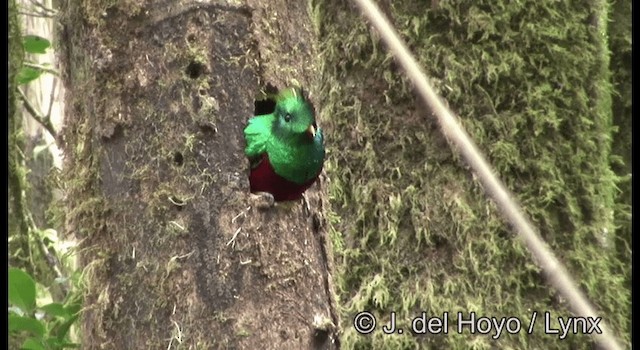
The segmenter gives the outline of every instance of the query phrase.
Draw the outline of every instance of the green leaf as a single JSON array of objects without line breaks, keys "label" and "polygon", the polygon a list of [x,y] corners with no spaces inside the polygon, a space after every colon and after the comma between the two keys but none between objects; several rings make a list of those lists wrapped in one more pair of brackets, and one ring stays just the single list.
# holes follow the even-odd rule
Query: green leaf
[{"label": "green leaf", "polygon": [[26,312],[30,312],[35,308],[36,300],[36,290],[35,283],[29,274],[17,268],[9,268],[9,303],[19,307]]},{"label": "green leaf", "polygon": [[65,341],[62,341],[56,338],[47,338],[46,343],[50,349],[56,349],[75,348],[79,348],[79,344]]},{"label": "green leaf", "polygon": [[43,71],[41,70],[30,67],[23,66],[20,70],[17,75],[16,80],[18,84],[25,84],[30,82],[36,79],[41,75]]},{"label": "green leaf", "polygon": [[74,315],[80,311],[82,307],[82,300],[81,296],[77,295],[72,295],[72,297],[68,299],[70,300],[65,301],[65,307],[69,314]]},{"label": "green leaf", "polygon": [[43,345],[42,346],[42,342],[37,339],[33,338],[27,338],[21,347],[22,350],[43,350],[45,349]]},{"label": "green leaf", "polygon": [[74,322],[78,319],[79,315],[76,315],[71,317],[64,322],[59,326],[54,328],[51,333],[56,336],[57,336],[58,339],[63,340],[67,335],[70,329]]},{"label": "green leaf", "polygon": [[63,346],[60,345],[64,342],[54,337],[49,337],[45,340],[45,344],[46,344],[48,348],[53,349],[59,349]]},{"label": "green leaf", "polygon": [[45,326],[39,321],[34,318],[18,316],[13,314],[9,314],[8,320],[9,326],[9,332],[27,331],[36,336],[41,337],[45,334]]},{"label": "green leaf", "polygon": [[47,314],[52,316],[56,316],[60,317],[67,318],[71,315],[68,311],[62,304],[58,303],[52,303],[39,308],[42,310]]},{"label": "green leaf", "polygon": [[39,36],[33,35],[28,35],[23,37],[23,42],[25,51],[29,53],[36,54],[46,54],[46,49],[51,46],[50,42],[46,39]]}]

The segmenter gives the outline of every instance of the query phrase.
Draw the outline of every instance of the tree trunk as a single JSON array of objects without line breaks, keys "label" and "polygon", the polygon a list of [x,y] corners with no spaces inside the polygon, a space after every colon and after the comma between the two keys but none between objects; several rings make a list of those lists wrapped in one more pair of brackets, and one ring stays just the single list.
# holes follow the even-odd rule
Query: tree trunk
[{"label": "tree trunk", "polygon": [[[323,79],[319,92],[326,129],[332,132],[328,149],[339,150],[339,155],[328,156],[331,201],[324,211],[341,219],[329,222],[334,242],[343,324],[340,346],[358,349],[588,349],[596,346],[587,334],[570,334],[561,340],[544,332],[539,320],[544,311],[562,319],[572,316],[567,303],[549,284],[523,245],[487,197],[477,178],[450,147],[396,62],[350,1],[316,0]],[[547,243],[571,273],[620,342],[630,348],[631,269],[630,231],[614,232],[614,214],[622,227],[630,227],[630,210],[614,203],[618,179],[610,170],[610,141],[629,132],[612,133],[609,82],[606,27],[594,28],[590,19],[607,19],[608,2],[488,1],[441,1],[433,8],[433,1],[377,1],[429,77],[437,92],[442,96],[527,213]],[[515,334],[482,334],[456,328],[460,316],[469,321],[472,313],[477,317],[518,317],[524,328]],[[414,336],[407,334],[425,312],[428,318],[448,316],[449,327]],[[379,327],[368,336],[361,336],[352,324],[355,315],[365,310],[376,316]],[[381,327],[396,319],[396,337],[382,332]],[[539,321],[529,335],[525,328],[535,310]],[[631,43],[629,30],[621,30],[621,44]],[[619,143],[621,151],[630,149],[628,141]],[[622,86],[631,86],[630,78],[621,80]]]},{"label": "tree trunk", "polygon": [[85,266],[86,297],[82,325],[83,347],[89,349],[198,349],[227,348],[268,349],[335,348],[335,317],[321,211],[320,182],[308,192],[309,209],[300,202],[289,208],[258,209],[250,204],[247,178],[248,162],[244,159],[242,129],[253,112],[254,100],[260,87],[269,82],[281,87],[294,78],[309,87],[313,80],[311,61],[314,55],[305,5],[278,1],[269,5],[212,3],[150,2],[123,1],[113,7],[94,0],[82,2],[67,1],[62,5],[61,49],[62,73],[67,90],[67,117],[63,135],[66,146],[67,230],[82,239],[81,263]]}]

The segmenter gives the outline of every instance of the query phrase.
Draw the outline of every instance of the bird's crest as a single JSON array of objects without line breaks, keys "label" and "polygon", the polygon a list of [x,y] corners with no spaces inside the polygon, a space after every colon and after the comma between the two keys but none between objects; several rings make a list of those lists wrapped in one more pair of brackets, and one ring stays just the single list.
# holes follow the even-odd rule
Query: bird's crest
[{"label": "bird's crest", "polygon": [[306,100],[306,97],[302,88],[297,86],[293,86],[279,91],[277,95],[278,96],[275,96],[276,101],[278,102],[285,99],[292,98],[299,100]]},{"label": "bird's crest", "polygon": [[283,89],[279,89],[274,85],[270,83],[263,87],[260,94],[263,94],[265,100],[270,100],[276,103],[288,98],[293,98],[304,101],[311,106],[311,107],[315,113],[315,108],[311,102],[308,98],[307,91],[295,80],[291,86]]}]

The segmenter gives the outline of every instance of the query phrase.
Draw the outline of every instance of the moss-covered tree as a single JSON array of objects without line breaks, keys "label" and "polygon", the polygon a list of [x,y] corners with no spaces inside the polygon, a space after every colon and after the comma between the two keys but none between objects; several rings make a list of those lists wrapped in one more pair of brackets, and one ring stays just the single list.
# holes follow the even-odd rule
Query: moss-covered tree
[{"label": "moss-covered tree", "polygon": [[[524,330],[495,340],[489,335],[458,334],[455,328],[456,312],[492,317],[519,317],[526,328],[533,311],[549,311],[556,317],[569,317],[565,302],[548,284],[524,247],[518,242],[465,164],[451,150],[376,34],[372,34],[355,7],[340,1],[315,1],[315,17],[322,55],[321,104],[330,148],[341,151],[332,153],[327,164],[330,226],[337,257],[337,280],[344,332],[341,343],[345,348],[542,349],[591,348],[593,340],[587,335],[570,335],[564,340],[545,334],[539,322],[531,336]],[[631,147],[624,127],[614,134],[612,113],[607,20],[611,10],[608,2],[506,1],[378,1],[451,107],[520,201],[545,238],[622,341],[630,342],[630,254],[629,207],[616,196],[621,179],[611,169],[613,137],[618,153],[626,154]],[[350,325],[356,313],[365,309],[375,313],[380,324],[387,323],[393,311],[405,334],[387,335],[380,330],[363,337]],[[447,335],[407,336],[411,320],[425,310],[432,317],[449,312],[451,325]],[[616,42],[627,51],[630,26],[617,26]],[[624,92],[630,83],[621,69],[617,83]],[[629,121],[627,113],[616,117],[623,126]],[[616,17],[628,18],[629,12],[616,12]],[[630,1],[621,1],[620,8],[629,8]]]},{"label": "moss-covered tree", "polygon": [[248,196],[247,163],[243,155],[242,129],[253,111],[259,88],[268,82],[282,87],[294,79],[308,87],[314,72],[302,64],[315,55],[304,4],[271,3],[231,5],[224,1],[206,3],[175,1],[65,1],[61,10],[60,52],[67,94],[64,139],[66,159],[65,170],[67,204],[66,229],[81,239],[81,259],[86,287],[85,306],[82,321],[83,349],[333,348],[335,339],[327,269],[317,185],[309,195],[310,211],[300,202],[291,207],[262,211],[252,206]]}]

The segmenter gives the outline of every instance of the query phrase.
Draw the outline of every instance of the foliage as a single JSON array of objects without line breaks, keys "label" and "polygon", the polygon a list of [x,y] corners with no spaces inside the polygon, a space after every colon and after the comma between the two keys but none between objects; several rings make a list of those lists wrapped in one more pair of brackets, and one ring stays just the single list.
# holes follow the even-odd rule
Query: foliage
[{"label": "foliage", "polygon": [[50,42],[46,39],[39,36],[33,35],[25,35],[23,38],[23,44],[25,51],[29,53],[40,54],[45,54],[47,49],[51,46]]},{"label": "foliage", "polygon": [[[397,312],[399,326],[407,327],[413,317],[426,310],[430,315],[472,311],[485,316],[515,316],[524,321],[531,318],[531,310],[550,311],[556,316],[569,317],[566,302],[548,287],[536,264],[485,197],[480,185],[450,149],[422,105],[417,105],[411,87],[376,36],[365,26],[357,10],[335,1],[318,1],[312,10],[321,48],[321,122],[327,130],[331,232],[339,261],[337,278],[344,330],[342,345],[346,348],[531,348],[590,347],[591,337],[572,334],[560,344],[557,337],[543,334],[541,326],[532,334],[503,335],[497,343],[488,336],[450,333],[445,336],[418,337],[385,335],[378,331],[368,337],[357,334],[351,324],[357,311],[370,310],[381,324],[388,321],[391,310]],[[614,217],[628,213],[628,208],[617,206],[615,192],[620,179],[610,168],[613,129],[611,111],[606,28],[592,23],[606,23],[608,7],[593,8],[591,3],[460,1],[435,2],[407,1],[381,4],[442,95],[525,208],[545,238],[623,341],[630,341],[630,247],[616,232]]]},{"label": "foliage", "polygon": [[[45,197],[33,189],[30,176],[32,160],[38,160],[38,154],[42,154],[43,146],[35,146],[31,156],[27,151],[30,140],[25,142],[21,111],[18,107],[18,102],[51,132],[49,116],[42,117],[22,91],[21,87],[40,77],[44,72],[56,74],[48,65],[40,65],[27,61],[25,54],[44,54],[51,46],[49,40],[33,35],[22,35],[15,0],[10,0],[9,5],[9,44],[10,48],[9,67],[9,212],[9,264],[14,267],[9,269],[9,316],[10,346],[26,349],[58,349],[76,346],[69,340],[74,332],[71,328],[78,316],[81,294],[79,286],[79,272],[74,272],[75,258],[71,243],[60,239],[56,230],[50,228],[42,229],[37,226],[56,227],[63,221],[56,207],[49,207],[41,220],[31,208]],[[52,187],[58,187],[54,179],[47,179],[46,188],[50,192]],[[46,200],[35,205],[45,208],[51,203]],[[46,172],[52,164],[44,162]]]},{"label": "foliage", "polygon": [[613,2],[610,26],[611,67],[612,81],[615,92],[612,97],[613,115],[613,121],[616,131],[612,146],[612,167],[624,180],[618,184],[620,190],[617,197],[617,202],[621,208],[615,212],[616,219],[617,233],[621,240],[625,242],[627,246],[631,246],[631,163],[631,135],[632,105],[631,88],[632,90],[631,51],[632,42],[631,33],[631,0],[618,0]]},{"label": "foliage", "polygon": [[[40,77],[45,72],[52,72],[52,70],[46,68],[48,67],[39,66],[25,62],[18,73],[17,80],[18,84],[26,84]],[[33,54],[45,54],[47,49],[50,47],[50,43],[47,39],[34,35],[27,35],[23,37],[23,46],[25,52]]]},{"label": "foliage", "polygon": [[24,339],[21,349],[30,349],[34,350],[45,349],[53,349],[76,348],[77,344],[72,343],[69,338],[69,332],[72,324],[77,320],[81,305],[77,298],[68,299],[63,303],[48,303],[38,307],[37,297],[43,295],[36,295],[36,284],[32,277],[21,269],[9,268],[9,313],[8,317],[9,331],[12,336],[22,335]]}]

